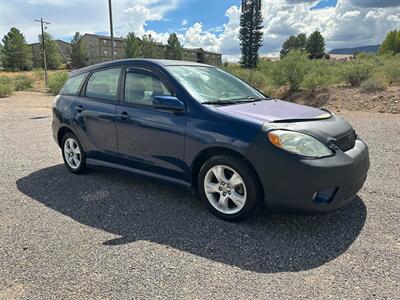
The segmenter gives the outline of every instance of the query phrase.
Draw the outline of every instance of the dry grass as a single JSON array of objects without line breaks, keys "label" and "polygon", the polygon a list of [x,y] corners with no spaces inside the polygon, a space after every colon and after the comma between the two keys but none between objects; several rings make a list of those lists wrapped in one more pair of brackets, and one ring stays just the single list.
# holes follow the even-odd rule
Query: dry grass
[{"label": "dry grass", "polygon": [[[31,71],[15,72],[4,71],[0,71],[0,77],[5,76],[10,78],[14,78],[20,75],[25,75],[32,79],[34,82],[32,91],[37,92],[46,92],[44,80],[44,74],[42,70],[35,70]],[[49,76],[55,73],[63,72],[65,71],[48,71]]]}]

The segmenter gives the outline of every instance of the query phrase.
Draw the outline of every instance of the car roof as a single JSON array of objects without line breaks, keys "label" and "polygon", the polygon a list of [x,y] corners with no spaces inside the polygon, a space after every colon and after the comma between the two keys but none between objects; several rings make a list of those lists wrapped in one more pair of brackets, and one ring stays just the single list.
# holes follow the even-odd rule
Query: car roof
[{"label": "car roof", "polygon": [[134,59],[126,59],[118,60],[107,62],[97,64],[86,67],[71,71],[71,76],[75,76],[84,73],[103,68],[125,65],[129,66],[130,65],[155,66],[159,66],[163,67],[170,66],[192,66],[211,67],[215,67],[210,65],[198,63],[197,62],[177,60],[157,59],[132,58]]}]

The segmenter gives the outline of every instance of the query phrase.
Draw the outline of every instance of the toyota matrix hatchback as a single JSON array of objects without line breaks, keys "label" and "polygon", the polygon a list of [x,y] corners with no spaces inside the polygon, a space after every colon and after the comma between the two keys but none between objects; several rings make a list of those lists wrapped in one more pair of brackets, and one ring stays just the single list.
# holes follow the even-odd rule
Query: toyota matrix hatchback
[{"label": "toyota matrix hatchback", "polygon": [[66,167],[73,173],[82,173],[87,165],[99,165],[121,169],[194,188],[211,212],[223,219],[234,221],[246,218],[264,201],[267,209],[273,210],[309,213],[318,213],[330,211],[344,205],[356,196],[366,179],[369,166],[368,148],[349,123],[328,111],[270,98],[241,80],[215,67],[191,62],[160,60],[130,59],[99,64],[73,71],[54,103],[52,127],[54,138],[60,147]]}]

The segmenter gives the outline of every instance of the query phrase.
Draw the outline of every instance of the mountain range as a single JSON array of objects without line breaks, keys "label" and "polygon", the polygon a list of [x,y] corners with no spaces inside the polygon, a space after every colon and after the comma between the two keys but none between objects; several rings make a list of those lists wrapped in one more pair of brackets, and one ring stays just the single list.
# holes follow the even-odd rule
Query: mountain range
[{"label": "mountain range", "polygon": [[346,48],[334,49],[329,52],[329,54],[354,54],[362,52],[375,53],[377,53],[379,49],[380,45],[370,45],[368,46],[363,46],[351,48]]}]

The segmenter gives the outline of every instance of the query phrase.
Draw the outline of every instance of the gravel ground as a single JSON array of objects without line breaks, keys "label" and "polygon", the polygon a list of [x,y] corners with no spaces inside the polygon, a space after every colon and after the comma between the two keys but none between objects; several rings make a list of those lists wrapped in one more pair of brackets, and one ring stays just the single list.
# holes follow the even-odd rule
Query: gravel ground
[{"label": "gravel ground", "polygon": [[209,214],[203,205],[188,193],[171,187],[142,179],[126,173],[100,168],[92,170],[81,176],[70,174],[62,164],[60,153],[51,136],[51,97],[33,93],[19,93],[0,102],[0,299],[145,299],[163,298],[210,299],[285,299],[289,298],[338,299],[400,299],[400,228],[399,224],[400,202],[400,115],[353,112],[340,112],[350,121],[370,146],[371,168],[367,182],[357,198],[341,210],[322,216],[271,215],[263,210],[246,222],[233,224],[222,221]]}]

